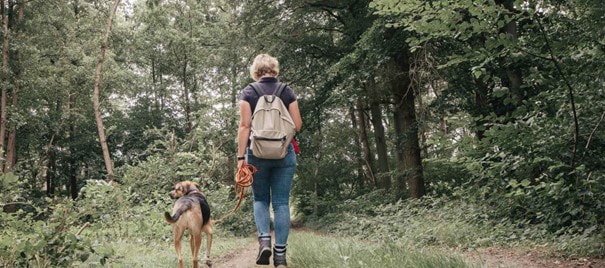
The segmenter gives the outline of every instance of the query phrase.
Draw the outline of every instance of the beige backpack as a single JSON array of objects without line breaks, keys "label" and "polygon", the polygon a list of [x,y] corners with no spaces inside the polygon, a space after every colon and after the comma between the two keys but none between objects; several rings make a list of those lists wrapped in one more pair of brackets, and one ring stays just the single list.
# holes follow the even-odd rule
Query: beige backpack
[{"label": "beige backpack", "polygon": [[251,124],[251,132],[250,137],[252,153],[256,157],[264,159],[282,159],[286,156],[288,147],[292,140],[295,134],[295,128],[294,123],[286,107],[280,97],[286,85],[280,82],[275,92],[270,95],[264,95],[255,83],[250,84],[259,97],[256,107],[252,115]]}]

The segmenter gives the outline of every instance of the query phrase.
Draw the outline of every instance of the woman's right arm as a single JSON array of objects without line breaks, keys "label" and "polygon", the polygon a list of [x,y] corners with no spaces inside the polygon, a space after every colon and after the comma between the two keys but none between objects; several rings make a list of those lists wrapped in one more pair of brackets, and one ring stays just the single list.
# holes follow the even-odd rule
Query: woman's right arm
[{"label": "woman's right arm", "polygon": [[302,119],[300,113],[299,107],[297,102],[296,100],[289,104],[288,109],[289,112],[293,120],[295,126],[295,130],[298,132],[299,132],[302,126]]}]

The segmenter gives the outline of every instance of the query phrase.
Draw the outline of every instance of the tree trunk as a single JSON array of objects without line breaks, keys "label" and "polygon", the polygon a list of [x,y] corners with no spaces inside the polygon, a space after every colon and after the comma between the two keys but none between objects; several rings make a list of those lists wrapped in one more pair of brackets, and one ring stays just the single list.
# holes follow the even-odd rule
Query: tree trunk
[{"label": "tree trunk", "polygon": [[426,109],[421,95],[414,99],[418,106],[419,115],[421,119],[420,123],[417,119],[419,118],[416,116],[416,121],[418,125],[418,130],[420,138],[421,158],[422,159],[428,158],[429,156],[428,146],[427,145],[428,135],[427,131],[428,127],[426,123]]},{"label": "tree trunk", "polygon": [[[9,131],[6,156],[6,161],[4,169],[4,172],[11,172],[14,165],[15,165],[16,161],[16,122],[9,127]],[[11,109],[14,113],[16,109],[18,96],[19,84],[16,80],[15,82],[12,97]]]},{"label": "tree trunk", "polygon": [[[231,66],[230,70],[231,72],[231,89],[230,93],[231,107],[232,111],[238,111],[238,93],[241,89],[238,88],[237,78],[238,74],[236,66]],[[233,145],[229,148],[229,152],[236,152],[234,153],[228,153],[227,161],[228,167],[233,167],[233,171],[237,173],[237,161],[236,156],[237,150],[236,144],[232,143]],[[238,120],[235,116],[228,119],[228,130],[237,133],[238,124]],[[233,180],[230,178],[226,178],[227,185],[233,184]],[[234,54],[234,58],[236,58]]]},{"label": "tree trunk", "polygon": [[[16,163],[16,137],[17,127],[15,121],[10,127],[8,139],[6,159],[5,168],[5,172],[10,172]],[[14,55],[14,59],[18,66],[15,72],[14,87],[12,93],[11,111],[17,111],[18,99],[18,95],[20,87],[19,79],[21,74],[21,66],[19,65],[20,57],[18,49]],[[17,24],[21,25],[24,16],[24,12],[25,2],[21,2],[19,5],[19,8],[17,20]]]},{"label": "tree trunk", "polygon": [[447,121],[445,118],[440,118],[440,128],[442,132],[442,134],[447,135],[449,132]]},{"label": "tree trunk", "polygon": [[418,123],[416,119],[415,96],[415,86],[408,76],[410,71],[409,53],[406,51],[396,57],[399,74],[393,77],[392,92],[394,99],[394,106],[395,134],[397,138],[396,144],[397,148],[398,168],[402,174],[397,177],[397,193],[402,197],[406,181],[412,198],[421,198],[425,193],[425,189],[423,177],[418,134]]},{"label": "tree trunk", "polygon": [[358,98],[357,103],[357,125],[358,125],[357,129],[359,136],[359,142],[361,146],[363,162],[366,167],[367,171],[367,179],[368,185],[376,186],[376,181],[375,176],[376,170],[374,162],[374,157],[371,151],[370,145],[367,133],[367,120],[361,98]]},{"label": "tree trunk", "polygon": [[5,143],[6,125],[6,116],[7,90],[9,78],[9,44],[8,21],[7,9],[8,5],[8,0],[2,0],[1,8],[2,18],[3,40],[3,45],[2,52],[3,56],[2,65],[2,83],[5,83],[2,87],[1,93],[0,108],[0,168],[4,167],[3,159],[4,159],[5,148],[4,147]]},{"label": "tree trunk", "polygon": [[401,117],[404,134],[406,138],[403,146],[404,152],[404,166],[409,173],[406,180],[412,197],[415,198],[420,198],[425,194],[425,190],[422,169],[422,164],[418,136],[418,121],[416,120],[414,93],[411,89],[404,97],[403,102],[402,117]]},{"label": "tree trunk", "polygon": [[[356,133],[354,140],[356,150],[355,151],[355,157],[358,161],[357,170],[358,177],[361,183],[361,185],[363,185],[364,179],[362,178],[367,178],[367,175],[364,170],[365,163],[362,159],[361,147],[359,133],[357,130]],[[353,129],[358,129],[357,117],[355,113],[355,109],[352,105],[349,110]]]},{"label": "tree trunk", "polygon": [[[322,147],[323,149],[323,134],[322,132],[320,116],[318,114],[317,118],[318,126],[318,130],[316,134],[317,151],[315,154],[315,158],[316,162],[314,166],[313,174],[314,178],[318,178],[322,160],[323,152]],[[318,187],[318,183],[314,183],[314,194],[313,198],[317,201],[321,199],[324,194],[321,187]],[[320,216],[319,203],[321,202],[313,202],[313,214]]]},{"label": "tree trunk", "polygon": [[187,72],[188,58],[186,54],[185,56],[185,60],[183,68],[183,82],[182,80],[183,86],[184,104],[184,108],[186,120],[186,133],[190,133],[192,129],[192,122],[190,116],[191,112],[189,96],[189,90],[187,82]]},{"label": "tree trunk", "polygon": [[[366,90],[367,94],[370,98],[370,121],[374,130],[374,136],[377,154],[377,173],[388,173],[389,169],[387,148],[384,128],[382,120],[383,120],[382,110],[380,105],[382,101],[380,96],[384,94],[378,92],[374,78],[370,78],[366,86]],[[383,174],[378,182],[378,186],[385,189],[389,189],[391,186],[391,177]]]},{"label": "tree trunk", "polygon": [[70,146],[69,161],[69,186],[72,199],[77,199],[79,190],[77,183],[77,165],[76,150],[72,147],[76,143],[75,136],[75,119],[73,116],[72,110],[75,106],[75,94],[70,91],[67,105],[67,109],[69,121],[69,129],[68,138]]},{"label": "tree trunk", "polygon": [[475,79],[476,88],[474,94],[474,103],[475,107],[473,117],[480,117],[475,122],[475,134],[477,139],[481,141],[484,137],[484,134],[487,128],[486,123],[488,122],[484,118],[488,115],[493,111],[490,105],[488,97],[490,90],[489,86],[484,83],[478,79]]},{"label": "tree trunk", "polygon": [[[77,183],[77,165],[76,150],[73,146],[76,144],[75,135],[75,124],[76,120],[72,111],[75,107],[76,97],[76,92],[74,92],[70,89],[68,92],[67,106],[68,120],[68,128],[67,139],[69,142],[69,182],[69,187],[72,199],[77,199],[79,191]],[[79,6],[79,1],[73,1],[73,10],[76,20],[79,20],[79,15],[80,11]],[[78,64],[72,62],[75,68]]]},{"label": "tree trunk", "polygon": [[109,182],[113,182],[114,177],[112,164],[110,155],[106,140],[100,108],[100,101],[99,103],[101,73],[109,36],[111,32],[112,22],[114,16],[116,12],[120,0],[115,0],[107,22],[105,34],[101,47],[101,50],[96,68],[95,77],[93,97],[93,104],[99,137],[100,142],[103,154],[104,160]]},{"label": "tree trunk", "polygon": [[52,137],[51,140],[47,153],[48,160],[46,174],[46,179],[47,195],[51,197],[54,196],[55,192],[55,155],[54,150],[52,147]]},{"label": "tree trunk", "polygon": [[[518,98],[516,101],[521,102],[524,98],[524,94],[521,90],[522,80],[522,76],[521,69],[516,67],[514,63],[503,64],[506,66],[506,83],[509,87],[514,96]],[[519,35],[518,34],[517,24],[515,20],[510,20],[500,31],[511,36],[513,40],[517,40]],[[509,11],[516,13],[514,6],[514,0],[497,0],[496,3],[501,5]]]},{"label": "tree trunk", "polygon": [[377,170],[381,175],[379,181],[379,187],[385,189],[391,189],[391,177],[384,174],[389,173],[389,169],[387,149],[384,127],[382,121],[382,111],[378,103],[374,102],[370,106],[371,118],[371,122],[373,126],[374,130],[374,137],[376,145],[377,157]]}]

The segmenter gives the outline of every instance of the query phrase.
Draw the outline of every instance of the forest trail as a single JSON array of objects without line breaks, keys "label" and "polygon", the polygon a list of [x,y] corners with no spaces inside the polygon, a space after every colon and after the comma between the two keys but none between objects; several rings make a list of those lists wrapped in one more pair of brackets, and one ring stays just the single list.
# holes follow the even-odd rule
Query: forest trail
[{"label": "forest trail", "polygon": [[[548,258],[537,252],[523,253],[508,249],[498,248],[491,247],[477,250],[463,252],[452,250],[444,250],[444,253],[452,255],[461,255],[473,267],[502,268],[558,268],[579,267],[594,268],[605,267],[605,259],[592,259],[588,258],[572,259]],[[257,251],[257,242],[252,242],[219,258],[213,260],[213,268],[247,268],[274,267],[272,266],[255,265],[255,259]],[[313,232],[303,228],[294,230],[294,232]]]},{"label": "forest trail", "polygon": [[248,244],[217,259],[213,260],[213,268],[240,268],[263,267],[271,267],[269,266],[257,266],[255,263],[255,259],[257,252],[257,242],[253,242]]}]

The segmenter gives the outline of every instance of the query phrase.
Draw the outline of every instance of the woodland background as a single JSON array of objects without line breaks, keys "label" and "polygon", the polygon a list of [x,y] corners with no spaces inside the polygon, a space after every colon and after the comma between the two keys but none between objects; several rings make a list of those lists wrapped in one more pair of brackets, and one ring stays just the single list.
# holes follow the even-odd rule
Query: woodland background
[{"label": "woodland background", "polygon": [[[557,257],[605,256],[605,6],[601,0],[400,0],[245,0],[136,0],[122,1],[74,0],[2,0],[2,44],[0,145],[2,173],[0,187],[0,263],[5,266],[65,266],[90,263],[123,263],[119,241],[131,241],[134,248],[154,241],[167,247],[172,235],[160,214],[171,207],[167,192],[177,180],[200,181],[217,216],[232,209],[239,91],[249,83],[248,67],[255,55],[266,52],[280,59],[280,79],[296,90],[303,118],[303,129],[297,136],[302,152],[292,194],[297,223],[320,231],[418,249],[430,246],[465,248],[500,246],[539,248]],[[249,200],[239,213],[220,225],[219,235],[236,239],[254,231]]]}]

